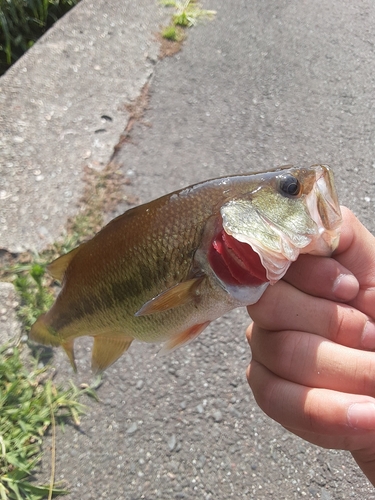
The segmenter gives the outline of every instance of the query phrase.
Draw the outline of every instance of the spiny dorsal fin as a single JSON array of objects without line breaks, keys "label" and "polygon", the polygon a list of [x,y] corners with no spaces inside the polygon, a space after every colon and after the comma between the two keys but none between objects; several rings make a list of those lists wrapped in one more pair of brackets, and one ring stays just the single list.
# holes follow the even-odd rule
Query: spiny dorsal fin
[{"label": "spiny dorsal fin", "polygon": [[85,243],[83,243],[76,248],[65,254],[59,257],[47,266],[47,270],[49,273],[55,280],[62,281],[66,270],[72,260]]},{"label": "spiny dorsal fin", "polygon": [[158,295],[144,304],[139,311],[136,312],[135,316],[144,316],[153,314],[158,312],[162,312],[187,303],[192,300],[196,300],[199,295],[198,289],[205,276],[201,276],[177,284]]},{"label": "spiny dorsal fin", "polygon": [[92,369],[94,373],[99,373],[103,371],[112,364],[127,350],[134,339],[131,337],[127,337],[121,332],[119,332],[119,336],[108,337],[106,334],[94,336],[94,343],[92,351]]}]

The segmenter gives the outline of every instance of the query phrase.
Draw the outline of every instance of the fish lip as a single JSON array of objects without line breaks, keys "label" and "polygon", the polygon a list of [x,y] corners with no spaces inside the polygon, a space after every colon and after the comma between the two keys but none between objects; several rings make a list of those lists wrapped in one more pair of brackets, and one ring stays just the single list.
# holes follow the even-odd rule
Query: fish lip
[{"label": "fish lip", "polygon": [[313,217],[320,230],[321,236],[330,248],[330,254],[336,249],[339,243],[340,234],[340,230],[342,222],[342,217],[336,189],[335,189],[332,170],[326,165],[316,165],[316,182],[314,188],[316,200],[314,202],[317,212],[310,205],[309,209],[311,214],[315,213],[315,218]]}]

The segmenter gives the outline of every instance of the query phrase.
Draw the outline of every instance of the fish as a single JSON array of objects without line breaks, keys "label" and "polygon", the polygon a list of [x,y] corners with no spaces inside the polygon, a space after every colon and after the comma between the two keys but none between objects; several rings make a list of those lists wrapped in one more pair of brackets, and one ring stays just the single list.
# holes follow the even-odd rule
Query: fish
[{"label": "fish", "polygon": [[169,352],[193,340],[213,321],[232,309],[256,303],[269,285],[277,283],[301,253],[329,256],[338,245],[342,218],[331,168],[325,165],[298,167],[288,165],[266,172],[228,176],[204,181],[170,193],[150,202],[130,209],[111,221],[92,238],[51,263],[46,269],[54,279],[61,282],[61,289],[51,309],[39,317],[32,327],[28,337],[33,341],[50,346],[62,346],[75,370],[74,341],[81,336],[93,336],[92,370],[100,373],[117,360],[129,347],[134,340],[162,344],[161,353]]}]

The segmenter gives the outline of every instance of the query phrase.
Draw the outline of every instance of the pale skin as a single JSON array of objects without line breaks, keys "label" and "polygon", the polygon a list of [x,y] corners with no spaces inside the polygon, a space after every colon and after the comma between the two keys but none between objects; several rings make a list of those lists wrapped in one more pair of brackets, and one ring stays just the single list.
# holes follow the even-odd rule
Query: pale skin
[{"label": "pale skin", "polygon": [[285,278],[274,286],[268,288],[258,303],[248,308],[250,315],[254,321],[247,330],[247,336],[252,352],[252,360],[247,371],[249,384],[259,405],[265,413],[295,434],[312,443],[327,448],[349,450],[359,466],[374,486],[375,483],[375,239],[349,210],[343,207],[343,227],[339,246],[332,258],[321,258],[310,256],[301,256],[288,272]]}]

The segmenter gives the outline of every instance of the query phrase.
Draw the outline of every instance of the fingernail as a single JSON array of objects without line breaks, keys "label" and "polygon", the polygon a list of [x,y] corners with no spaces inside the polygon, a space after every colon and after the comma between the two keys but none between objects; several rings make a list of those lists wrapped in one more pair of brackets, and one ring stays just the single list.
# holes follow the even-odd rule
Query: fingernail
[{"label": "fingernail", "polygon": [[362,346],[367,349],[375,349],[375,323],[369,320],[368,320],[365,325],[362,335],[361,342]]},{"label": "fingernail", "polygon": [[358,294],[359,284],[357,280],[354,275],[346,274],[340,274],[335,280],[333,284],[332,290],[337,299],[344,301],[347,301],[352,299]]},{"label": "fingernail", "polygon": [[363,403],[355,403],[351,405],[348,409],[347,414],[347,418],[349,426],[356,429],[372,430],[375,429],[375,404],[370,402]]}]

